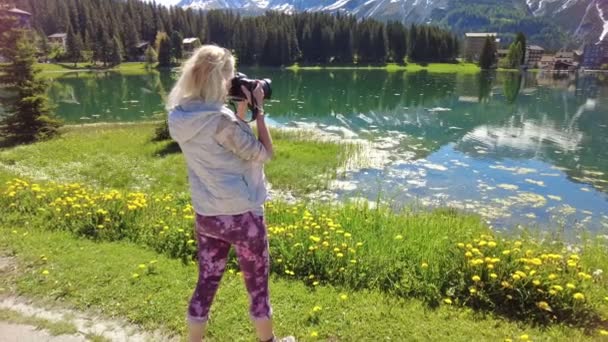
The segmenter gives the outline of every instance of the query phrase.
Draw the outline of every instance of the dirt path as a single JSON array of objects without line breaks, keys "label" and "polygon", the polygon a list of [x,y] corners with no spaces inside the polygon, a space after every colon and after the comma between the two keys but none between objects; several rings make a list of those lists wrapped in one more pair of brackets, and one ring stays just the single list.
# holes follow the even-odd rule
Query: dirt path
[{"label": "dirt path", "polygon": [[[151,332],[143,331],[138,327],[121,320],[111,320],[100,317],[92,313],[81,312],[64,308],[50,308],[35,304],[26,298],[10,295],[0,296],[0,310],[4,312],[7,318],[0,319],[0,342],[11,342],[15,341],[24,342],[34,341],[71,342],[90,341],[93,337],[95,340],[122,341],[136,342],[143,341],[179,341],[177,337],[170,337],[159,332]],[[16,264],[12,258],[0,255],[0,276],[15,270]],[[70,328],[76,333],[52,336],[48,328],[59,325]]]}]

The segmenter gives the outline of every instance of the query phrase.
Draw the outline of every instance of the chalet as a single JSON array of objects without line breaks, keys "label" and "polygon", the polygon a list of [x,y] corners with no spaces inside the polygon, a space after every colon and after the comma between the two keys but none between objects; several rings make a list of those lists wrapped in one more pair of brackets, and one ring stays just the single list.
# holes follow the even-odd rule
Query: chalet
[{"label": "chalet", "polygon": [[539,61],[538,63],[538,67],[544,70],[553,70],[555,62],[555,60],[554,56],[548,55],[543,55]]},{"label": "chalet", "polygon": [[137,58],[140,61],[144,61],[145,59],[145,53],[148,48],[150,45],[150,43],[146,41],[142,41],[135,45],[135,46]]},{"label": "chalet", "polygon": [[54,44],[60,44],[64,49],[66,48],[67,40],[67,33],[57,33],[47,36],[49,43]]},{"label": "chalet", "polygon": [[497,43],[499,43],[501,39],[497,39],[497,33],[465,33],[465,41],[464,56],[465,60],[472,61],[478,61],[481,55],[487,37],[491,37],[496,40]]},{"label": "chalet", "polygon": [[192,54],[195,49],[201,46],[201,43],[199,38],[193,37],[189,37],[191,38],[184,38],[182,42],[184,54],[186,57]]},{"label": "chalet", "polygon": [[12,8],[5,7],[0,9],[0,16],[7,16],[14,17],[17,21],[18,26],[23,28],[27,28],[31,27],[31,20],[32,14],[28,12],[14,7]]}]

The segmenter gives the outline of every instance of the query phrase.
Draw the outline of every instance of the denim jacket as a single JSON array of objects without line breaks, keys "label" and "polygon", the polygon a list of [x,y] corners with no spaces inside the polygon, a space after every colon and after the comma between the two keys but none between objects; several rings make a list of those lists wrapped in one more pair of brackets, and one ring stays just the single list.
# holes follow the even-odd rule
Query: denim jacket
[{"label": "denim jacket", "polygon": [[263,165],[270,157],[265,148],[257,138],[249,125],[238,119],[232,111],[220,104],[191,101],[176,107],[169,112],[168,121],[170,135],[179,145],[185,157],[194,208],[197,213],[204,216],[235,215],[251,211],[259,215],[263,215],[263,207],[267,194]]}]

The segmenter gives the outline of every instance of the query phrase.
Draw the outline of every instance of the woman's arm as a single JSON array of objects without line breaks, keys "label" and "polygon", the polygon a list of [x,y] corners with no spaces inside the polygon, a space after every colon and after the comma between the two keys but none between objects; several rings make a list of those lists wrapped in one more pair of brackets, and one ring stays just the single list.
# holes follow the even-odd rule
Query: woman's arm
[{"label": "woman's arm", "polygon": [[242,88],[243,91],[247,97],[249,103],[251,103],[251,95],[253,95],[258,111],[256,119],[256,124],[258,132],[258,138],[266,150],[268,158],[272,158],[273,154],[273,145],[272,140],[269,129],[266,125],[265,120],[265,115],[263,106],[264,102],[264,92],[260,84],[258,84],[251,94],[243,85]]}]

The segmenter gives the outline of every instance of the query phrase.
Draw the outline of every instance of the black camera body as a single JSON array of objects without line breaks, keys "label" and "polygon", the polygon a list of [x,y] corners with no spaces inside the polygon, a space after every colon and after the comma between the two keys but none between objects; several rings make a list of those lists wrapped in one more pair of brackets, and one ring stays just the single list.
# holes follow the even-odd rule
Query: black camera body
[{"label": "black camera body", "polygon": [[246,100],[246,97],[241,88],[242,85],[252,93],[254,89],[258,83],[261,85],[264,92],[264,99],[270,99],[272,94],[272,90],[271,85],[272,81],[268,78],[260,80],[247,78],[247,75],[241,73],[237,73],[236,76],[231,79],[231,85],[229,91],[229,97],[236,100]]}]

